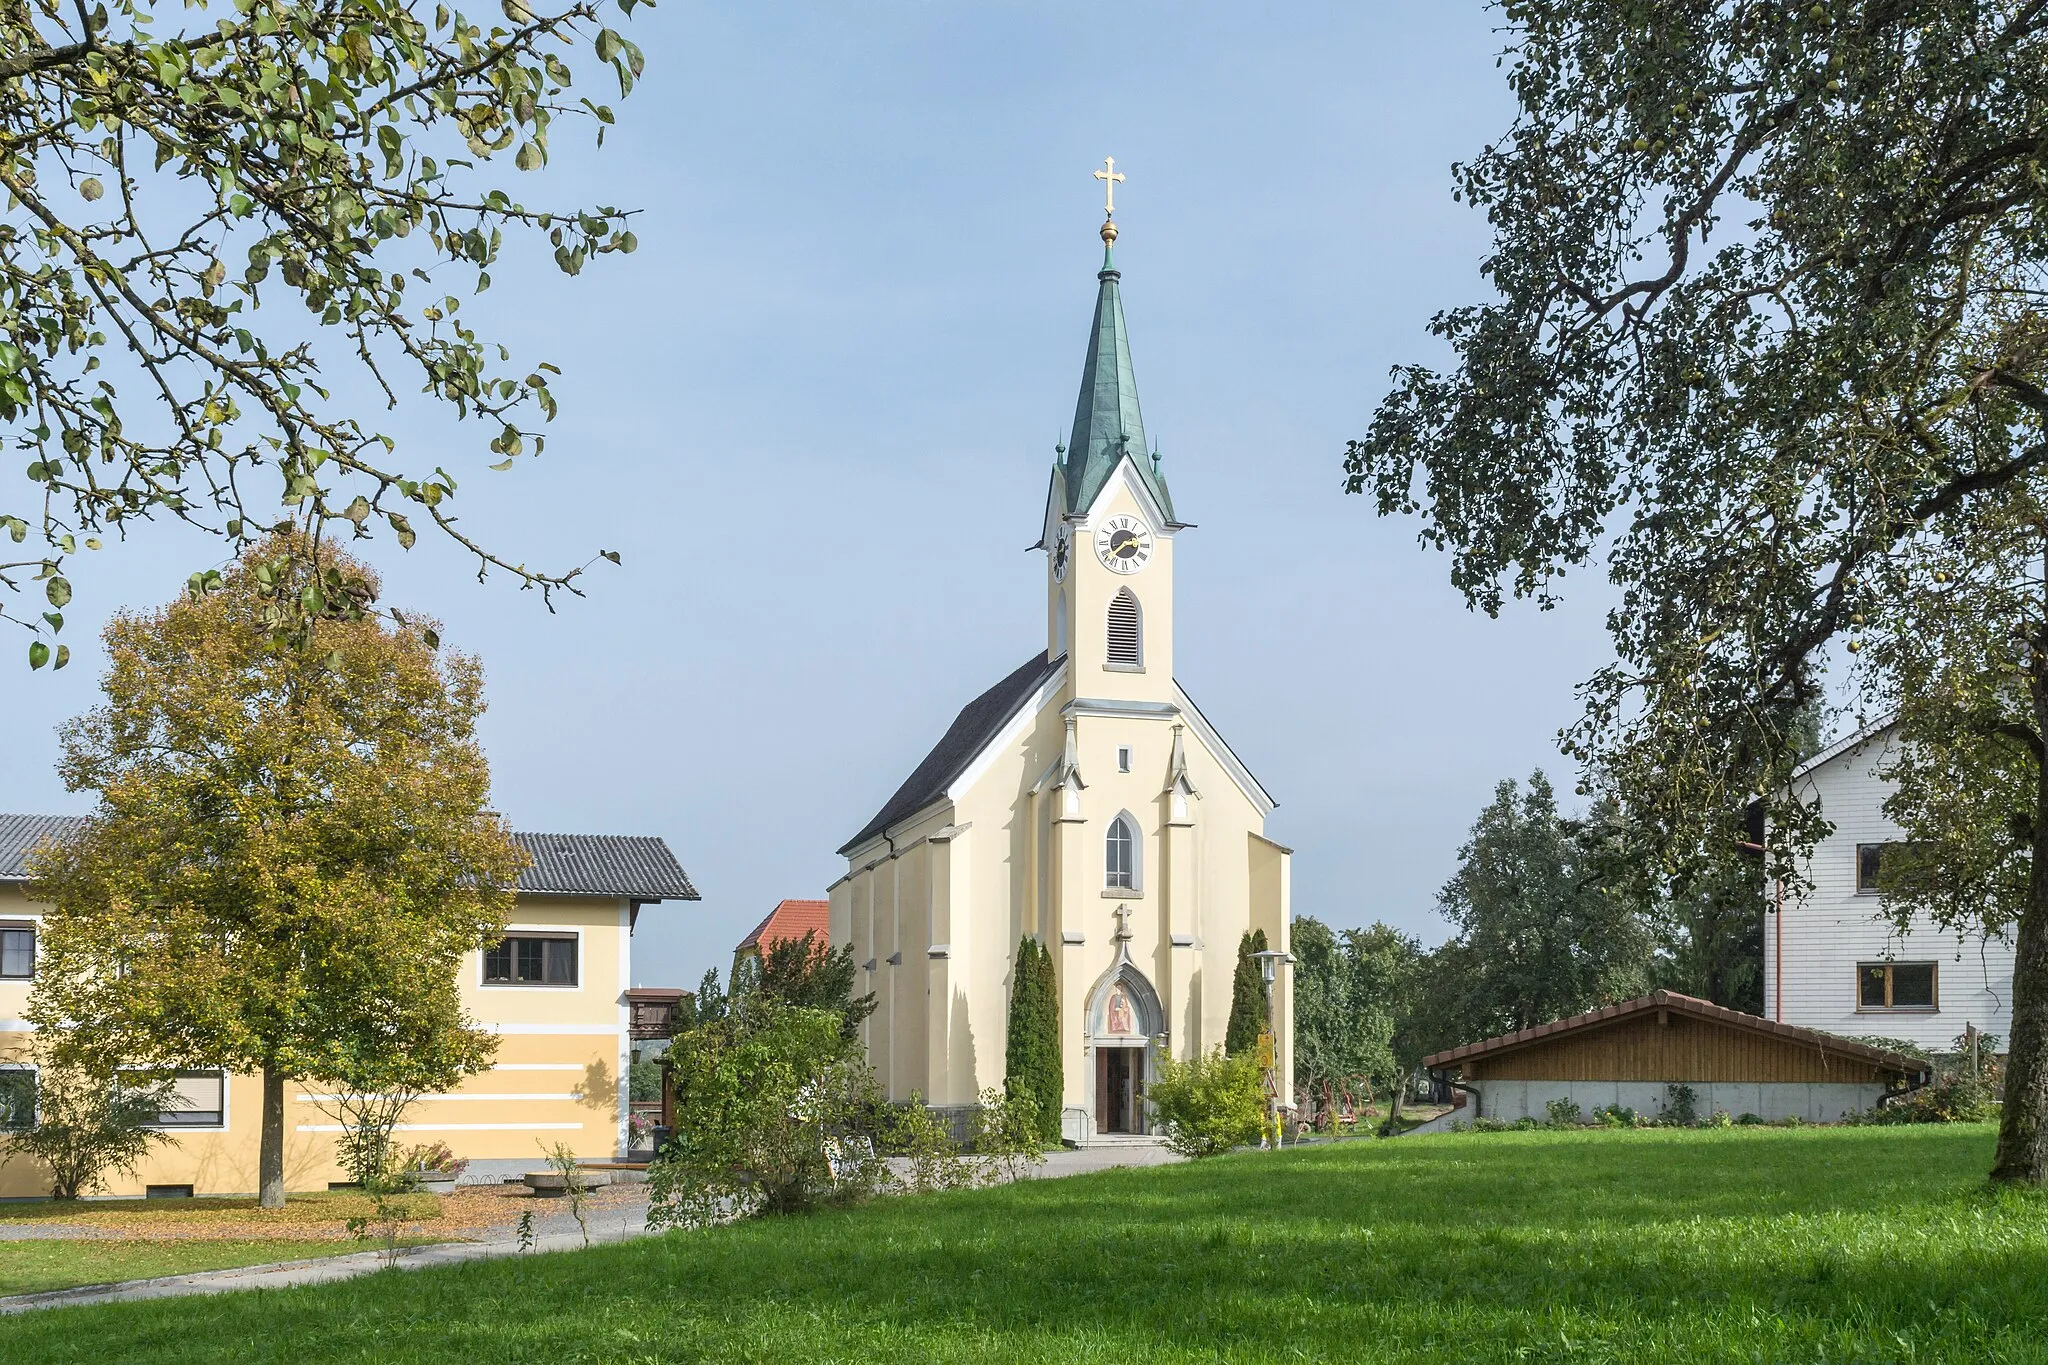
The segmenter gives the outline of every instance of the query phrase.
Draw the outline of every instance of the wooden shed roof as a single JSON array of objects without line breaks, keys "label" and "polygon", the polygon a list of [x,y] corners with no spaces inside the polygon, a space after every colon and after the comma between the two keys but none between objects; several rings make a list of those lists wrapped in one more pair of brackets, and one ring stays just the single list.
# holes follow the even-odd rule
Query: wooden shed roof
[{"label": "wooden shed roof", "polygon": [[1423,1066],[1431,1070],[1459,1065],[1472,1060],[1540,1045],[1548,1040],[1601,1027],[1649,1011],[1666,1010],[1719,1026],[1771,1037],[1786,1042],[1869,1063],[1875,1067],[1911,1076],[1929,1071],[1928,1061],[1829,1034],[1786,1024],[1717,1005],[1703,999],[1659,989],[1647,995],[1577,1015],[1439,1052],[1423,1059]]}]

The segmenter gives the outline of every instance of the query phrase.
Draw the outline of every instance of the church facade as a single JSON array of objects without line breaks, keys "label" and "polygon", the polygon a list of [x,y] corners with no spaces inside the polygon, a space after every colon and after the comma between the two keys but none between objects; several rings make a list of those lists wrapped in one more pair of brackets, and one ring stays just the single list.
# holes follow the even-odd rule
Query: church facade
[{"label": "church facade", "polygon": [[[1272,799],[1174,677],[1174,572],[1181,522],[1156,455],[1147,451],[1126,332],[1110,223],[1072,435],[1055,462],[1037,550],[1045,555],[1046,644],[969,704],[873,819],[840,849],[848,870],[829,890],[830,941],[849,944],[879,1005],[862,1030],[870,1062],[894,1099],[964,1107],[1004,1080],[1008,1002],[1020,939],[1033,936],[1049,948],[1056,971],[1065,1091],[1062,1133],[1073,1141],[1148,1130],[1143,1092],[1162,1055],[1185,1059],[1223,1043],[1240,937],[1262,929],[1271,950],[1288,951],[1290,851],[1264,836]],[[1279,1096],[1292,1096],[1292,982],[1283,958],[1273,986]]]}]

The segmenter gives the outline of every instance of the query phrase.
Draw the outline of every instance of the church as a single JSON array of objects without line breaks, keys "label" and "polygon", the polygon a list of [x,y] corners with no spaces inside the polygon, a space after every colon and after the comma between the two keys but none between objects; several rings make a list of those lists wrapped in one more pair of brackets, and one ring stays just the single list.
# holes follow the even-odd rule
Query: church
[{"label": "church", "polygon": [[[840,849],[848,870],[829,890],[830,941],[848,944],[878,1007],[862,1027],[868,1058],[893,1100],[918,1096],[940,1111],[966,1107],[1004,1080],[1008,1001],[1020,938],[1033,937],[1049,948],[1055,966],[1064,1084],[1062,1136],[1078,1144],[1148,1129],[1143,1095],[1161,1057],[1190,1058],[1224,1042],[1240,937],[1256,928],[1280,954],[1290,943],[1290,850],[1265,837],[1265,819],[1276,803],[1196,706],[1174,675],[1174,567],[1183,522],[1144,434],[1114,255],[1113,197],[1101,230],[1105,251],[1071,436],[1054,461],[1036,552],[1044,555],[1046,643],[969,704],[872,819]],[[1292,1096],[1292,982],[1283,956],[1273,984],[1279,1096]],[[1096,176],[1114,191],[1114,162]]]}]

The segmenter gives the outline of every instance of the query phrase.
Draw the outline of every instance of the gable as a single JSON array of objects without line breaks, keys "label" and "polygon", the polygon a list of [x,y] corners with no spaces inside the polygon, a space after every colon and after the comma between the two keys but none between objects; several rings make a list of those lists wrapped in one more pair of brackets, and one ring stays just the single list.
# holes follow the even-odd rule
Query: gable
[{"label": "gable", "polygon": [[837,850],[842,856],[945,796],[950,788],[1049,679],[1064,665],[1065,657],[1051,659],[1041,650],[1003,679],[963,707],[942,737],[862,830]]}]

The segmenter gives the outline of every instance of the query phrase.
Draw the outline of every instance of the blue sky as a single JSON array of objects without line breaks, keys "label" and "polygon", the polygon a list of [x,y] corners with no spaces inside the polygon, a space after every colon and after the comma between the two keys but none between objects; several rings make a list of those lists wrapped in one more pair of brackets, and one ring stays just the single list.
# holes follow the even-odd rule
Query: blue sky
[{"label": "blue sky", "polygon": [[[1475,617],[1448,586],[1446,561],[1340,488],[1343,441],[1362,431],[1396,362],[1438,358],[1423,329],[1432,311],[1478,298],[1485,224],[1450,199],[1449,167],[1508,126],[1493,15],[1474,4],[854,4],[691,7],[672,2],[632,20],[648,71],[600,153],[561,128],[551,169],[517,184],[527,199],[634,206],[640,250],[562,280],[537,252],[518,252],[464,316],[530,359],[563,365],[562,409],[543,459],[487,476],[481,436],[411,404],[380,425],[464,477],[465,526],[518,558],[573,564],[603,546],[624,554],[555,615],[503,583],[481,584],[429,536],[408,556],[381,545],[388,600],[441,616],[449,642],[482,655],[491,681],[487,737],[498,805],[523,829],[660,834],[672,844],[706,897],[643,912],[634,963],[639,983],[693,985],[779,897],[817,896],[844,867],[831,852],[871,815],[964,703],[1043,643],[1037,532],[1052,446],[1070,423],[1095,285],[1101,157],[1117,157],[1124,296],[1146,420],[1190,530],[1177,544],[1177,663],[1182,681],[1281,803],[1269,829],[1296,850],[1294,908],[1343,926],[1382,919],[1436,942],[1435,893],[1495,781],[1543,765],[1570,784],[1553,739],[1574,712],[1572,687],[1604,658],[1603,588],[1589,576],[1561,610]],[[161,601],[219,552],[197,536],[158,529],[76,566],[72,666],[59,676],[0,667],[8,735],[0,810],[83,810],[56,782],[54,725],[93,703],[101,658],[88,636],[113,606]]]}]

